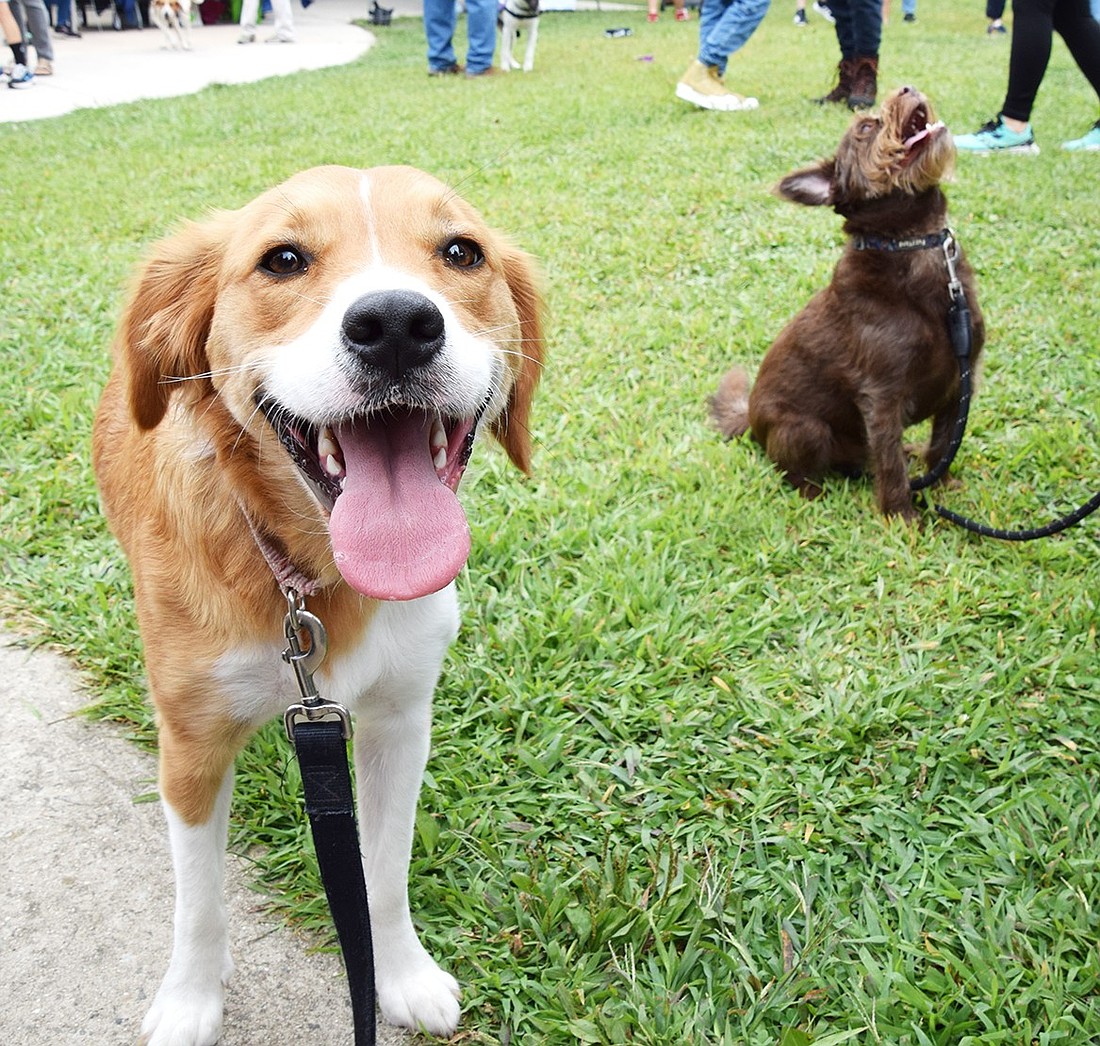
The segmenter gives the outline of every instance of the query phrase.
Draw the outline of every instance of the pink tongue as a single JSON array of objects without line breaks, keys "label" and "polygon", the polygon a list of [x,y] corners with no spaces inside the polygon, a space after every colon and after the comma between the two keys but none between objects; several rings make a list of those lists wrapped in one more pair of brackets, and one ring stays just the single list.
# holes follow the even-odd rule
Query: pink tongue
[{"label": "pink tongue", "polygon": [[423,413],[397,415],[383,422],[339,426],[336,436],[343,453],[347,481],[331,512],[330,533],[336,565],[349,585],[366,596],[386,600],[410,600],[435,592],[449,584],[461,570],[470,552],[470,536],[466,518],[455,494],[441,482],[432,463],[429,442],[430,419]]}]

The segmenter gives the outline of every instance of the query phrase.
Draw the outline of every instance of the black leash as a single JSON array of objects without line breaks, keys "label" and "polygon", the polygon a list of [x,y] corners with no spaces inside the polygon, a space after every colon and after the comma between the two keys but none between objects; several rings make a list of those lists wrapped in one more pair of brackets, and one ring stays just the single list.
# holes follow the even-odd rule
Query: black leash
[{"label": "black leash", "polygon": [[959,257],[958,244],[950,230],[945,230],[942,239],[931,242],[921,241],[920,248],[938,246],[942,247],[947,268],[950,300],[948,314],[948,328],[959,371],[959,398],[950,441],[941,459],[923,476],[910,480],[910,490],[916,492],[926,489],[942,479],[955,459],[965,434],[972,394],[972,381],[970,359],[972,344],[972,320],[964,289],[958,277],[956,266]]},{"label": "black leash", "polygon": [[[355,1046],[376,1046],[375,1010],[376,998],[371,928],[346,745],[351,736],[351,714],[342,705],[320,698],[312,677],[325,655],[328,638],[321,620],[304,609],[304,601],[293,588],[285,589],[288,610],[283,623],[288,646],[282,657],[294,670],[302,701],[289,707],[284,716],[285,729],[296,750],[319,869],[343,955],[352,1006]],[[300,639],[303,633],[309,637],[308,647],[303,650]]]},{"label": "black leash", "polygon": [[992,528],[952,512],[937,504],[934,509],[943,518],[979,535],[1009,541],[1029,541],[1054,535],[1078,523],[1100,507],[1100,491],[1091,499],[1074,511],[1047,524],[1038,528],[1018,530],[1005,530]]},{"label": "black leash", "polygon": [[[856,244],[856,249],[895,250],[918,250],[942,246],[947,267],[950,299],[948,318],[949,333],[959,368],[959,399],[950,441],[941,459],[925,475],[911,480],[910,489],[915,493],[925,490],[940,480],[947,472],[954,460],[964,437],[972,395],[972,374],[970,362],[972,343],[972,320],[964,289],[957,276],[956,263],[959,256],[957,244],[950,229],[941,234],[901,241],[885,241],[863,236]],[[1029,541],[1054,535],[1078,523],[1100,507],[1100,491],[1086,503],[1073,511],[1041,527],[1016,530],[993,528],[953,512],[938,504],[933,507],[939,516],[973,533],[1006,541]]]}]

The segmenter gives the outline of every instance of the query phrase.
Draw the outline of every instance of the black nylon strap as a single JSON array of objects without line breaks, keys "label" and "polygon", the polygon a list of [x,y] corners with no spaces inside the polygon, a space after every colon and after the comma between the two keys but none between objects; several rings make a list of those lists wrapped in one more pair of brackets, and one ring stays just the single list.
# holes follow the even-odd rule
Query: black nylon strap
[{"label": "black nylon strap", "polygon": [[939,232],[926,235],[902,238],[889,238],[870,235],[857,235],[853,237],[853,245],[856,250],[862,251],[869,250],[891,252],[904,252],[942,247],[951,234],[947,228]]},{"label": "black nylon strap", "polygon": [[344,958],[352,1006],[356,1046],[374,1046],[376,1041],[374,964],[367,894],[364,880],[346,745],[339,722],[299,722],[294,729],[294,739],[320,872]]}]

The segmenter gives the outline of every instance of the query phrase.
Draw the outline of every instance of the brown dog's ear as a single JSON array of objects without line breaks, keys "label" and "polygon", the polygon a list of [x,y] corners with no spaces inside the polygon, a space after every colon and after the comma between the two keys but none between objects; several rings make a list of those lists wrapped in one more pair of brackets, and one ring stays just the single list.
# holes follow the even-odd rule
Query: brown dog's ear
[{"label": "brown dog's ear", "polygon": [[203,375],[208,371],[206,344],[217,294],[217,279],[224,239],[215,220],[205,224],[192,223],[156,245],[139,272],[122,317],[116,339],[115,352],[126,360],[129,379],[128,397],[132,416],[142,429],[154,428],[164,415],[177,380]]},{"label": "brown dog's ear", "polygon": [[519,337],[506,350],[519,356],[519,364],[506,408],[493,423],[492,430],[516,466],[526,473],[531,471],[531,443],[528,425],[532,399],[541,375],[543,356],[542,316],[544,303],[539,288],[539,273],[534,260],[524,252],[509,246],[503,252],[504,275],[519,317]]},{"label": "brown dog's ear", "polygon": [[835,160],[828,160],[807,168],[793,172],[784,177],[775,188],[776,194],[793,202],[809,206],[817,206],[830,205],[836,202],[834,187]]}]

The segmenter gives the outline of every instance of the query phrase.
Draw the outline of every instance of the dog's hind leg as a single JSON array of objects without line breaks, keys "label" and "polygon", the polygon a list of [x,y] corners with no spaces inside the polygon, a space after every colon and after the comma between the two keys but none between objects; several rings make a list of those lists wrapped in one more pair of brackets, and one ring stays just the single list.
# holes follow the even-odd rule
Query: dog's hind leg
[{"label": "dog's hind leg", "polygon": [[[815,498],[823,494],[822,479],[833,463],[833,434],[828,425],[811,417],[803,417],[796,420],[786,420],[781,424],[773,424],[761,432],[763,444],[768,456],[784,474],[786,479],[806,498]],[[754,434],[759,430],[754,427]]]}]

